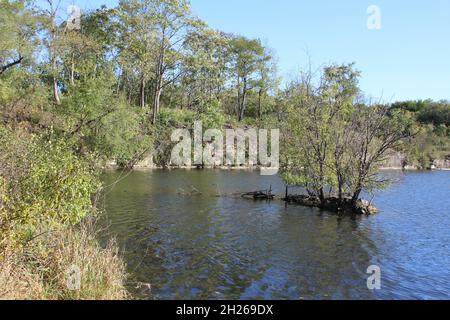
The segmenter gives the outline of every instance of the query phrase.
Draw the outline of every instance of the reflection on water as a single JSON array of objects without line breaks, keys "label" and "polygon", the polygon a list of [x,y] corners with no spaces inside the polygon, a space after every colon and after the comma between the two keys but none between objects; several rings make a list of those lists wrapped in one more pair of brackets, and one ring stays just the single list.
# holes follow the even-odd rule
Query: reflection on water
[{"label": "reflection on water", "polygon": [[[287,207],[281,202],[255,202],[241,199],[233,194],[272,187],[279,195],[284,194],[284,186],[279,177],[262,177],[258,173],[214,171],[155,171],[151,172],[134,172],[130,174],[108,173],[104,178],[106,184],[113,184],[105,196],[105,238],[112,235],[118,238],[131,274],[130,289],[135,282],[151,283],[153,296],[142,298],[165,299],[403,299],[409,298],[434,299],[449,298],[450,289],[450,196],[450,172],[394,174],[400,181],[378,196],[376,203],[381,210],[378,216],[361,218],[339,217],[313,209],[294,206]],[[375,292],[367,290],[367,268],[374,264],[382,267],[382,290]]]}]

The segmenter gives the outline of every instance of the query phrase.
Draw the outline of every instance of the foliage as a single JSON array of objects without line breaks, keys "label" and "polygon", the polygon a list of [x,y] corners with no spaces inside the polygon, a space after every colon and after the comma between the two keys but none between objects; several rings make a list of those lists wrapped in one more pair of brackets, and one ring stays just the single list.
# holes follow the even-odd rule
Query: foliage
[{"label": "foliage", "polygon": [[353,69],[353,65],[332,65],[324,69],[316,88],[312,83],[310,75],[304,76],[300,82],[293,85],[298,88],[291,91],[290,103],[287,109],[288,120],[284,130],[282,146],[282,175],[287,184],[304,186],[310,195],[319,198],[323,205],[329,197],[336,195],[341,203],[347,198],[351,198],[355,206],[363,190],[372,192],[383,187],[385,183],[376,175],[385,160],[390,149],[398,147],[403,138],[410,134],[410,122],[397,114],[388,115],[387,109],[381,106],[367,106],[358,102],[357,98],[359,93],[358,83],[359,73]]},{"label": "foliage", "polygon": [[81,159],[74,154],[70,144],[63,141],[32,135],[22,132],[15,133],[3,128],[0,135],[3,148],[1,157],[2,167],[0,171],[5,191],[3,203],[3,207],[7,214],[4,223],[18,225],[22,236],[33,236],[35,226],[49,224],[77,224],[88,214],[92,211],[91,197],[99,188],[98,180],[94,171],[89,163],[90,159]]},{"label": "foliage", "polygon": [[419,100],[415,101],[397,102],[392,104],[391,108],[410,112],[414,114],[419,122],[423,124],[432,124],[438,127],[441,125],[450,126],[450,102],[445,101],[435,102],[428,100],[423,101]]},{"label": "foliage", "polygon": [[392,113],[396,112],[401,114],[402,118],[414,119],[415,125],[412,131],[415,134],[404,144],[403,149],[406,155],[406,163],[424,169],[429,169],[435,159],[447,159],[450,155],[450,103],[446,101],[434,102],[430,100],[424,101],[414,101],[398,102],[391,105],[390,109]]},{"label": "foliage", "polygon": [[211,129],[222,128],[226,121],[226,116],[221,112],[220,101],[213,101],[203,108],[199,113],[196,120],[202,121],[204,128]]},{"label": "foliage", "polygon": [[[0,0],[0,148],[0,298],[47,298],[52,299],[123,298],[124,268],[113,245],[102,250],[94,240],[92,234],[78,227],[95,208],[91,197],[99,190],[98,163],[114,159],[122,167],[131,168],[141,159],[153,154],[155,164],[169,166],[172,147],[171,136],[173,129],[192,129],[194,121],[202,121],[204,128],[247,127],[281,128],[282,176],[287,184],[305,186],[309,193],[323,201],[328,196],[351,197],[354,203],[363,191],[373,192],[386,184],[377,174],[390,149],[399,150],[407,154],[407,162],[429,168],[433,159],[450,157],[449,101],[417,101],[397,102],[388,108],[361,101],[358,83],[360,75],[352,65],[331,65],[325,68],[317,80],[308,72],[284,90],[280,89],[275,53],[259,40],[214,30],[192,14],[187,0],[166,0],[122,1],[111,9],[104,7],[83,14],[80,30],[69,30],[66,22],[60,20],[58,1],[50,0],[33,5],[33,1]],[[68,266],[74,263],[83,267],[83,289],[78,292],[68,292],[63,285],[63,275]]]},{"label": "foliage", "polygon": [[[91,200],[92,195],[98,191],[100,186],[93,159],[87,156],[81,157],[75,154],[71,143],[57,138],[51,131],[44,135],[31,134],[20,127],[13,131],[4,126],[0,126],[0,145],[2,146],[0,174],[0,299],[125,299],[129,296],[124,286],[126,273],[124,264],[118,254],[117,244],[110,242],[106,248],[101,248],[95,238],[94,229],[88,225],[85,218],[95,213]],[[67,286],[68,272],[73,265],[80,267],[81,274],[81,290],[72,291]]]},{"label": "foliage", "polygon": [[158,114],[158,118],[153,130],[152,134],[155,140],[153,152],[154,163],[165,168],[170,165],[171,152],[174,145],[171,141],[171,136],[174,129],[187,128],[191,128],[195,120],[195,113],[188,111],[169,109],[164,109]]}]

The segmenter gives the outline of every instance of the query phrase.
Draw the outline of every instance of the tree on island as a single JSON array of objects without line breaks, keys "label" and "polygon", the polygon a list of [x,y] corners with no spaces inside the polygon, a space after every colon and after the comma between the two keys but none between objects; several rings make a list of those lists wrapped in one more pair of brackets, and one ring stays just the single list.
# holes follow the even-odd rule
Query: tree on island
[{"label": "tree on island", "polygon": [[303,74],[300,80],[292,84],[287,99],[287,106],[282,134],[282,176],[287,185],[305,187],[308,196],[287,199],[304,204],[339,211],[347,211],[369,213],[370,205],[360,199],[362,192],[372,193],[384,187],[388,181],[378,173],[386,159],[390,150],[394,149],[409,135],[411,123],[406,119],[388,111],[384,106],[359,103],[361,95],[358,83],[360,73],[354,69],[353,64],[347,65],[334,65],[324,68],[316,84],[311,72]]}]

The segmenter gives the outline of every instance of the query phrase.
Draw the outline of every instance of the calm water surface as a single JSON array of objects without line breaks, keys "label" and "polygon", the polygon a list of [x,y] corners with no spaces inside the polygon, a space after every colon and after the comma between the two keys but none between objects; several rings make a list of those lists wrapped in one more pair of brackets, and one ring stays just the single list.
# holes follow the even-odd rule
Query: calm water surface
[{"label": "calm water surface", "polygon": [[[276,193],[283,195],[284,187],[279,177],[261,177],[258,173],[217,171],[152,171],[154,172],[109,173],[104,176],[105,183],[110,185],[104,199],[106,212],[103,223],[106,227],[102,237],[116,236],[123,251],[130,275],[130,290],[139,282],[152,284],[152,295],[141,297],[152,299],[444,299],[450,297],[450,172],[403,173],[389,172],[398,181],[377,196],[375,203],[382,210],[377,216],[360,218],[340,217],[313,209],[294,206],[286,207],[281,201],[257,202],[240,199],[235,193],[266,189],[271,185]],[[382,269],[382,289],[374,292],[367,289],[367,267],[376,264]]]}]

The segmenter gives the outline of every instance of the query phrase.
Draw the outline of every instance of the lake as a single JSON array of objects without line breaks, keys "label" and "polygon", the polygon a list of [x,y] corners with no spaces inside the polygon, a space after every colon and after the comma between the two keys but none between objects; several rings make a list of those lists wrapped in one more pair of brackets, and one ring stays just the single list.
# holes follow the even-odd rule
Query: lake
[{"label": "lake", "polygon": [[[130,273],[129,286],[132,291],[138,281],[152,284],[152,294],[139,297],[147,299],[445,299],[450,297],[450,172],[386,172],[396,180],[390,187],[377,195],[374,202],[381,212],[371,217],[342,217],[315,209],[285,205],[282,201],[262,202],[241,199],[236,193],[272,188],[276,194],[284,195],[284,186],[279,176],[265,177],[255,172],[200,170],[187,171],[173,170],[129,173],[111,172],[104,175],[104,181],[107,186],[103,199],[104,208],[102,240],[112,236],[117,238]],[[381,268],[381,290],[370,291],[367,286],[367,268],[374,264]]]}]

